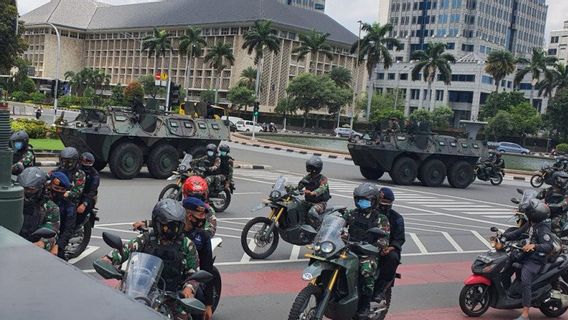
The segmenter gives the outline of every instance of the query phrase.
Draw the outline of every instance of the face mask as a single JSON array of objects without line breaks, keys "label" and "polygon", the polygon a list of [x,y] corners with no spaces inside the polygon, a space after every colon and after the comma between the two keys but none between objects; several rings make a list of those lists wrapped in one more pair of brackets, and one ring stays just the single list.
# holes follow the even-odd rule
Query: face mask
[{"label": "face mask", "polygon": [[379,205],[379,210],[382,212],[388,212],[390,210],[391,206],[387,205]]},{"label": "face mask", "polygon": [[214,152],[212,151],[208,151],[207,154],[209,157],[213,157],[214,156]]},{"label": "face mask", "polygon": [[222,151],[221,153],[220,151],[220,155],[223,156],[227,156],[227,152]]},{"label": "face mask", "polygon": [[357,207],[361,209],[369,209],[372,205],[370,200],[364,199],[359,199],[357,202]]},{"label": "face mask", "polygon": [[203,228],[206,222],[206,218],[201,219],[194,216],[193,215],[191,220],[193,227],[201,229],[202,228]]},{"label": "face mask", "polygon": [[18,141],[19,142],[15,142],[14,144],[14,148],[17,150],[21,150],[23,147],[23,143]]}]

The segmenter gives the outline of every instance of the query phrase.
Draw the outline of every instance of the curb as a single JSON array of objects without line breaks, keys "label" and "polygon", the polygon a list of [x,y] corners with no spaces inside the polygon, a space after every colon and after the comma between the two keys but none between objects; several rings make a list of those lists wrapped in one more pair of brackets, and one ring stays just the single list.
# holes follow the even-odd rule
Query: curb
[{"label": "curb", "polygon": [[266,149],[271,149],[280,151],[284,151],[292,153],[297,153],[305,155],[309,155],[308,154],[321,157],[325,155],[330,159],[342,159],[348,161],[352,161],[352,157],[341,157],[337,155],[331,154],[325,154],[320,151],[300,150],[281,147],[283,146],[278,146],[262,145],[258,143],[254,143],[243,141],[233,141],[234,143],[251,146]]},{"label": "curb", "polygon": [[268,165],[263,165],[245,164],[235,164],[234,168],[237,169],[253,169],[258,170],[271,169],[272,167]]},{"label": "curb", "polygon": [[56,167],[58,164],[58,162],[54,161],[36,161],[36,166],[41,167]]}]

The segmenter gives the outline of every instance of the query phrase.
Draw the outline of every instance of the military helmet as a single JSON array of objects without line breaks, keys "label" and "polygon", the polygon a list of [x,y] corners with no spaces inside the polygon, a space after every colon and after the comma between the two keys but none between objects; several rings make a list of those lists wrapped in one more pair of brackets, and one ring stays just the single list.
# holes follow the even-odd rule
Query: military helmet
[{"label": "military helmet", "polygon": [[365,182],[356,187],[353,192],[354,201],[356,206],[360,209],[367,209],[376,207],[378,203],[380,195],[380,190],[376,185],[371,183]]},{"label": "military helmet", "polygon": [[536,199],[532,199],[529,204],[529,208],[526,210],[525,215],[529,221],[535,223],[539,223],[549,218],[550,214],[550,210],[548,206],[544,203]]},{"label": "military helmet", "polygon": [[25,130],[20,130],[13,133],[10,138],[10,143],[11,147],[17,151],[22,150],[27,148],[29,143],[29,136]]},{"label": "military helmet", "polygon": [[152,213],[152,220],[155,227],[153,228],[155,234],[159,239],[174,240],[178,238],[183,232],[183,228],[185,220],[185,210],[180,202],[170,198],[159,201],[154,207]]},{"label": "military helmet", "polygon": [[323,168],[323,163],[320,157],[318,156],[312,156],[311,158],[306,161],[306,171],[310,173],[314,173],[317,174],[321,173],[321,172]]},{"label": "military helmet", "polygon": [[206,148],[207,151],[217,151],[217,146],[215,144],[211,143],[207,145]]},{"label": "military helmet", "polygon": [[86,167],[90,167],[94,164],[95,160],[95,158],[93,154],[89,152],[86,152],[82,153],[80,158],[81,162],[82,165]]},{"label": "military helmet", "polygon": [[18,183],[24,188],[33,188],[40,189],[44,187],[47,180],[47,174],[43,170],[38,167],[29,167],[24,169],[17,179]]},{"label": "military helmet", "polygon": [[230,148],[227,144],[223,144],[219,146],[219,151],[224,152],[228,152],[226,153],[230,152]]},{"label": "military helmet", "polygon": [[64,170],[73,170],[77,168],[79,161],[80,158],[79,153],[76,148],[72,147],[66,147],[60,152],[59,161],[59,167]]}]

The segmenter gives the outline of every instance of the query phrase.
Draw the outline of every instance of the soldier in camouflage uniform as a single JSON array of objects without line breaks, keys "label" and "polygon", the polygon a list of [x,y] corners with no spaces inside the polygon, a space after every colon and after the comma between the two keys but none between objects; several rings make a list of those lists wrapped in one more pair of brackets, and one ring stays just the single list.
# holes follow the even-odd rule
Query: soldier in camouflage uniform
[{"label": "soldier in camouflage uniform", "polygon": [[191,275],[198,270],[199,264],[199,258],[194,244],[189,238],[185,237],[183,232],[186,213],[180,202],[173,199],[163,199],[156,204],[152,212],[152,219],[154,226],[152,233],[146,232],[125,244],[123,250],[124,255],[121,255],[119,251],[115,249],[101,259],[118,266],[128,260],[132,252],[140,252],[153,255],[162,259],[164,263],[164,267],[161,275],[165,282],[167,291],[177,292],[181,290],[185,298],[189,298],[194,297],[198,287],[198,282],[187,280]]},{"label": "soldier in camouflage uniform", "polygon": [[321,222],[321,215],[326,210],[327,202],[331,197],[327,177],[321,174],[323,167],[323,163],[320,157],[313,156],[306,161],[306,170],[308,173],[300,182],[298,186],[299,189],[304,188],[305,201],[312,205],[308,212],[307,221],[317,229]]},{"label": "soldier in camouflage uniform", "polygon": [[[387,217],[379,212],[378,208],[380,192],[376,185],[369,183],[362,183],[353,191],[354,200],[356,208],[345,213],[343,217],[347,221],[349,238],[350,241],[363,242],[374,244],[381,250],[387,247],[389,243],[390,224]],[[358,313],[360,318],[364,318],[368,313],[373,296],[379,258],[376,256],[360,256],[360,271],[361,295]],[[372,235],[368,233],[368,229],[377,227],[387,233],[387,237],[374,239]]]},{"label": "soldier in camouflage uniform", "polygon": [[13,155],[12,168],[12,174],[17,175],[21,173],[24,169],[35,165],[35,155],[32,147],[29,143],[29,137],[25,130],[19,130],[11,135],[10,140],[11,147],[14,151]]},{"label": "soldier in camouflage uniform", "polygon": [[568,208],[567,192],[568,190],[568,173],[561,171],[553,172],[552,179],[552,184],[549,188],[541,190],[537,196],[538,199],[543,199],[550,207],[551,212],[550,216],[552,225],[552,231],[559,236],[564,225],[568,220],[566,212]]},{"label": "soldier in camouflage uniform", "polygon": [[217,146],[214,144],[208,144],[206,148],[207,148],[207,153],[205,156],[195,159],[191,162],[191,166],[195,168],[200,168],[205,170],[204,174],[205,176],[210,190],[218,191],[222,189],[222,183],[225,181],[225,177],[219,172],[221,164],[221,160],[217,154]]},{"label": "soldier in camouflage uniform", "polygon": [[220,157],[221,161],[220,169],[220,173],[225,176],[226,181],[225,184],[225,188],[229,188],[233,182],[233,171],[234,159],[229,155],[230,151],[230,147],[226,144],[222,144],[219,148]]},{"label": "soldier in camouflage uniform", "polygon": [[32,239],[31,234],[39,228],[47,228],[57,233],[59,230],[59,208],[48,196],[46,189],[47,174],[38,167],[30,167],[23,170],[18,177],[18,182],[24,189],[24,207],[23,211],[24,221],[22,228],[19,234],[21,236],[29,241],[35,241],[34,244],[49,251],[56,250],[55,246],[56,244],[57,236],[47,239]]}]

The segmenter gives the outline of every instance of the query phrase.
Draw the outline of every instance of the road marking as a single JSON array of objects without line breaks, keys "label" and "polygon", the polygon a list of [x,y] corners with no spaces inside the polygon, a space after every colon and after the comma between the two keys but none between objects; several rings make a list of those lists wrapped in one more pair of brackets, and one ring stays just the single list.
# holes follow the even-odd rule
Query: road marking
[{"label": "road marking", "polygon": [[[409,219],[404,219],[409,221],[409,225],[410,224],[414,223],[410,221],[414,221],[430,223],[436,223],[436,226],[440,226],[440,224],[451,225],[460,227],[473,228],[479,228],[485,230],[488,228],[485,226],[477,226],[464,224],[456,223],[441,221],[429,220],[413,218],[407,218]],[[421,215],[426,215],[431,216],[431,214],[423,214]],[[405,214],[401,214],[405,217],[408,216]]]},{"label": "road marking", "polygon": [[428,253],[427,249],[415,233],[409,233],[410,236],[413,240],[417,246],[421,253]]},{"label": "road marking", "polygon": [[224,220],[221,222],[228,224],[243,226],[247,224],[245,223],[240,222],[228,221]]},{"label": "road marking", "polygon": [[463,250],[455,240],[451,237],[449,233],[445,232],[441,232],[442,234],[447,240],[456,250],[458,252],[463,252]]},{"label": "road marking", "polygon": [[264,194],[261,192],[236,192],[238,193],[233,193],[233,195],[255,195]]},{"label": "road marking", "polygon": [[256,217],[244,217],[242,218],[217,218],[218,221],[223,221],[240,220],[250,220]]},{"label": "road marking", "polygon": [[[502,212],[496,211],[498,212],[492,211],[474,211],[476,212],[471,211],[469,212],[464,212],[465,214],[476,215],[480,215],[480,214],[488,216],[497,215],[505,215],[503,214],[508,212]],[[507,216],[511,217],[515,214],[511,213]]]},{"label": "road marking", "polygon": [[241,229],[232,228],[228,227],[223,227],[219,226],[216,228],[221,229],[223,229],[235,231],[241,232],[243,230]]},{"label": "road marking", "polygon": [[492,247],[488,241],[478,232],[473,230],[471,230],[471,233],[483,243],[487,248],[492,249]]},{"label": "road marking", "polygon": [[431,207],[440,208],[452,211],[453,210],[457,210],[468,209],[475,210],[475,208],[484,209],[489,209],[493,207],[487,205],[481,204],[456,203],[454,204],[434,205],[423,205],[426,207]]},{"label": "road marking", "polygon": [[77,257],[69,260],[68,263],[73,264],[74,264],[80,261],[86,257],[93,253],[99,249],[99,247],[95,246],[87,246],[87,248]]},{"label": "road marking", "polygon": [[511,218],[511,215],[494,215],[488,216],[490,215],[484,215],[484,217],[493,218],[500,218],[504,219],[507,218]]},{"label": "road marking", "polygon": [[290,260],[297,260],[299,259],[299,255],[301,247],[297,245],[293,245],[290,257]]},{"label": "road marking", "polygon": [[96,223],[98,224],[94,227],[107,227],[111,226],[128,225],[132,225],[132,222],[120,222],[118,223],[110,223],[102,224]]},{"label": "road marking", "polygon": [[[248,246],[250,250],[250,251],[254,252],[255,247],[256,249],[256,245],[254,241],[254,240],[251,239]],[[245,252],[242,257],[240,261],[241,263],[244,262],[250,262],[250,258]]]},{"label": "road marking", "polygon": [[113,228],[103,227],[97,225],[97,226],[93,227],[96,229],[111,231],[127,233],[133,234],[137,234],[141,233],[139,231],[125,230]]}]

